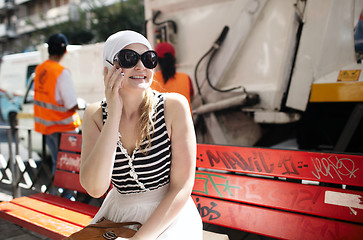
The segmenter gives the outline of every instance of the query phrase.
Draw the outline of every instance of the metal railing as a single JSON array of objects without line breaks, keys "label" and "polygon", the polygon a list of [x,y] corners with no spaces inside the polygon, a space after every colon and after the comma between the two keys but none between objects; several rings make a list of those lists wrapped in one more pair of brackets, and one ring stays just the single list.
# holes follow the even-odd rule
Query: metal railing
[{"label": "metal railing", "polygon": [[[21,196],[21,189],[27,189],[39,192],[49,192],[52,187],[53,175],[47,163],[47,156],[45,156],[44,152],[36,160],[32,157],[37,154],[33,152],[32,141],[32,129],[17,126],[13,127],[9,126],[0,126],[0,134],[6,133],[6,137],[7,141],[0,146],[0,180],[2,183],[11,185],[12,193],[14,198]],[[19,131],[27,131],[28,140],[27,144],[27,148],[22,148],[22,155],[19,149],[23,146],[20,142],[19,135]],[[8,145],[8,152],[6,155],[2,150],[3,145]]]}]

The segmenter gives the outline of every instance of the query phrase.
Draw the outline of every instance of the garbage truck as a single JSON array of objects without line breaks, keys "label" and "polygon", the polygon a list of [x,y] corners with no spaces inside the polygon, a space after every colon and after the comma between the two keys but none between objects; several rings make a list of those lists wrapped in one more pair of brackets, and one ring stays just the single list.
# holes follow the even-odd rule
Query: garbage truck
[{"label": "garbage truck", "polygon": [[146,35],[154,46],[160,42],[169,42],[175,46],[176,52],[177,71],[186,72],[192,79],[194,88],[196,93],[192,101],[193,115],[198,142],[228,145],[272,147],[282,146],[299,149],[363,153],[363,117],[362,42],[362,0],[198,0],[145,0],[145,23]]}]

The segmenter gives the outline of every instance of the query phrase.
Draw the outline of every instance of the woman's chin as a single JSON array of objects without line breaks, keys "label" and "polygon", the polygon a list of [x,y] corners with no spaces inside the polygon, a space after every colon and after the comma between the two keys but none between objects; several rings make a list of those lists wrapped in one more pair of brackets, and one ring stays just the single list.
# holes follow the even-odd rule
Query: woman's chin
[{"label": "woman's chin", "polygon": [[127,86],[124,86],[131,89],[147,90],[145,89],[148,89],[151,85],[151,83],[149,82],[140,82],[138,83],[134,83]]}]

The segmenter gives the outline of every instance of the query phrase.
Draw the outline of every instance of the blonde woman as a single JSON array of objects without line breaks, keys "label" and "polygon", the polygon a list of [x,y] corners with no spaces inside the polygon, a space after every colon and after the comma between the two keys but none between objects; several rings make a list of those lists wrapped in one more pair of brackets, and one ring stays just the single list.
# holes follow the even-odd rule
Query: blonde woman
[{"label": "blonde woman", "polygon": [[202,240],[202,222],[195,205],[190,196],[194,182],[196,149],[196,140],[188,102],[182,95],[170,93],[164,94],[151,90],[150,86],[153,78],[153,71],[157,64],[157,57],[150,44],[146,38],[140,34],[132,31],[120,31],[110,36],[105,43],[103,56],[105,63],[112,66],[104,69],[105,100],[100,103],[94,103],[87,108],[84,114],[82,132],[83,136],[80,178],[82,185],[90,195],[97,198],[102,196],[108,190],[111,181],[113,187],[105,199],[99,211],[91,222],[92,223],[103,217],[116,222],[129,221],[140,221],[143,225],[132,239],[139,240],[147,240],[162,239],[175,240],[179,239]]}]

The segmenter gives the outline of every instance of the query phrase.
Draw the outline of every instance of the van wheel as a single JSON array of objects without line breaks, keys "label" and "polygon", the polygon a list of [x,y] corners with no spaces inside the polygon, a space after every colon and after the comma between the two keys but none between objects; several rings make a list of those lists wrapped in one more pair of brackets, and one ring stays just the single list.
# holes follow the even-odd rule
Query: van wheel
[{"label": "van wheel", "polygon": [[15,112],[10,112],[9,115],[9,119],[8,117],[9,121],[9,124],[12,129],[13,129],[17,126],[18,122],[17,117],[17,113]]},{"label": "van wheel", "polygon": [[[0,121],[2,122],[6,122],[4,118],[3,113],[1,110],[1,106],[0,109],[0,113],[1,111],[0,116]],[[0,97],[0,107],[1,105],[1,101],[2,99],[1,98],[3,97]]]}]

